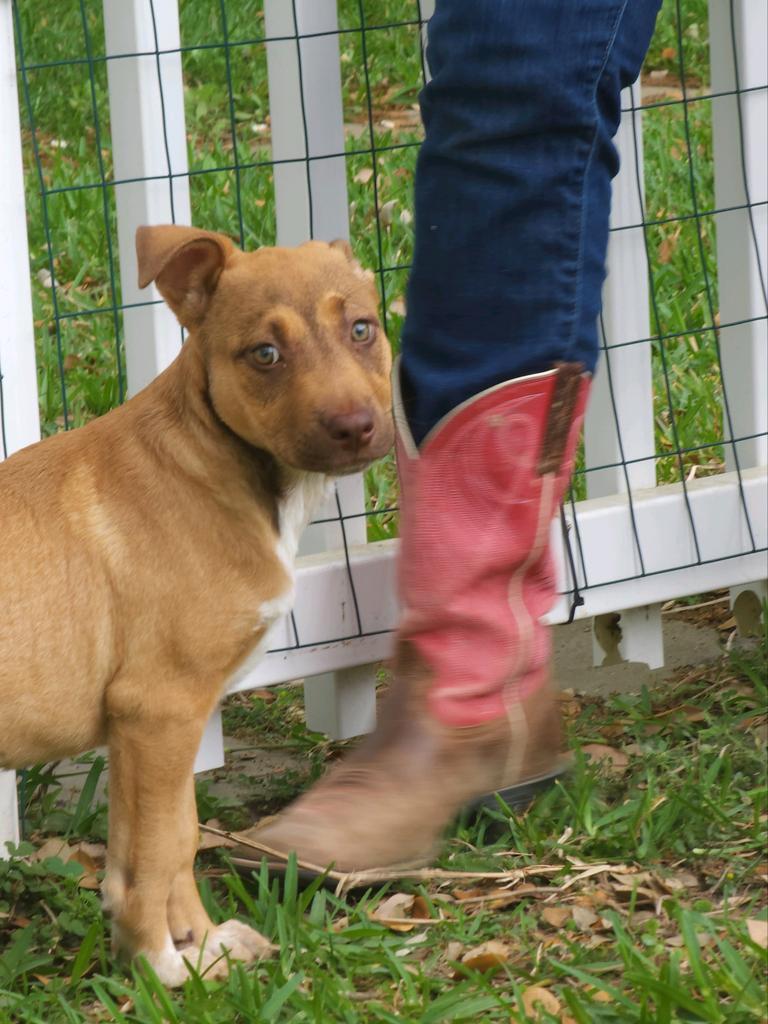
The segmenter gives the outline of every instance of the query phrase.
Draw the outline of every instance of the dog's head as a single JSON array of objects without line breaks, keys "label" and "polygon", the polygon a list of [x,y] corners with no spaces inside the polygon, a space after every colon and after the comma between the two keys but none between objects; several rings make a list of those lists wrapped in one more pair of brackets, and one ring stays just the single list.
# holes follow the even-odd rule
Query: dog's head
[{"label": "dog's head", "polygon": [[154,282],[200,352],[206,365],[210,399],[220,419],[237,435],[295,469],[337,474],[353,472],[386,453],[394,442],[390,408],[390,347],[377,315],[378,301],[372,275],[360,269],[347,242],[309,242],[294,249],[264,248],[247,254],[239,250],[224,235],[181,226],[140,227],[136,236],[140,288]]}]

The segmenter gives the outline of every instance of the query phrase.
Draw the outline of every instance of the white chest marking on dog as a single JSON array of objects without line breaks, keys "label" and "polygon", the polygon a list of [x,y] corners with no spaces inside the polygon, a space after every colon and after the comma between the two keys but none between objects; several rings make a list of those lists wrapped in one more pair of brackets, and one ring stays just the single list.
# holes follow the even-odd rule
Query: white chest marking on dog
[{"label": "white chest marking on dog", "polygon": [[296,475],[279,506],[279,538],[277,546],[277,554],[289,574],[293,577],[295,560],[299,542],[302,533],[321,505],[332,493],[334,479],[318,473],[304,473]]},{"label": "white chest marking on dog", "polygon": [[248,655],[237,671],[233,681],[241,679],[255,668],[270,644],[269,627],[291,611],[294,601],[295,560],[302,532],[323,503],[333,491],[333,479],[317,473],[296,474],[278,507],[279,535],[276,547],[276,553],[288,576],[289,582],[282,593],[261,603],[254,627],[254,632],[259,632],[266,627],[267,631]]}]

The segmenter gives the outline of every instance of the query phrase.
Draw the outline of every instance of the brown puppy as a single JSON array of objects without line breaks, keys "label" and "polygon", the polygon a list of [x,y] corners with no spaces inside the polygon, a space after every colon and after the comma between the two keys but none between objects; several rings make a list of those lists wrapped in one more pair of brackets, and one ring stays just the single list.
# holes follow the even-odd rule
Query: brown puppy
[{"label": "brown puppy", "polygon": [[169,226],[138,230],[140,285],[155,283],[190,335],[174,363],[140,394],[99,420],[21,451],[0,466],[0,766],[15,767],[62,757],[107,742],[110,755],[110,834],[104,904],[115,917],[115,946],[130,955],[144,954],[167,985],[180,984],[186,976],[184,958],[207,967],[226,950],[243,960],[266,954],[270,946],[257,932],[236,920],[214,927],[203,908],[192,875],[198,835],[192,767],[203,729],[232,671],[257,650],[270,623],[290,607],[297,538],[335,475],[356,471],[391,448],[389,345],[379,324],[373,279],[356,264],[346,243],[308,243],[295,250],[267,249],[242,254],[221,234]]}]

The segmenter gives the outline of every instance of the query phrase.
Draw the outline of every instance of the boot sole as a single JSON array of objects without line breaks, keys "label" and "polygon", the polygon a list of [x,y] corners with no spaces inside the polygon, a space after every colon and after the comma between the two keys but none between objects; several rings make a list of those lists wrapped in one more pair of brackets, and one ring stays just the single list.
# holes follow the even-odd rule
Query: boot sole
[{"label": "boot sole", "polygon": [[[413,877],[430,864],[429,859],[389,866],[389,868],[344,872],[330,870],[322,872],[313,868],[296,865],[296,874],[298,883],[303,886],[311,884],[321,877],[323,886],[339,895],[354,891],[367,889],[403,878]],[[230,861],[240,874],[249,875],[259,870],[262,862],[233,856]],[[287,861],[267,859],[266,853],[265,858],[270,878],[284,878],[287,871]]]},{"label": "boot sole", "polygon": [[562,778],[567,772],[567,767],[560,767],[554,771],[519,784],[486,794],[469,804],[468,809],[471,813],[476,813],[485,808],[492,810],[499,810],[499,798],[511,808],[517,810],[528,806],[537,795],[551,787],[557,779]]},{"label": "boot sole", "polygon": [[[303,885],[309,885],[322,875],[324,886],[340,894],[414,875],[431,863],[431,857],[394,865],[378,870],[351,871],[347,872],[332,870],[322,872],[316,868],[297,864],[296,872],[298,882]],[[517,785],[486,794],[466,806],[471,817],[477,816],[483,808],[499,811],[499,797],[509,807],[516,810],[528,806],[538,794],[550,788],[556,781],[567,773],[568,765],[563,765],[553,771]],[[262,862],[234,856],[230,860],[238,872],[245,875],[258,870]],[[287,861],[271,859],[264,850],[269,876],[282,878],[286,875]]]}]

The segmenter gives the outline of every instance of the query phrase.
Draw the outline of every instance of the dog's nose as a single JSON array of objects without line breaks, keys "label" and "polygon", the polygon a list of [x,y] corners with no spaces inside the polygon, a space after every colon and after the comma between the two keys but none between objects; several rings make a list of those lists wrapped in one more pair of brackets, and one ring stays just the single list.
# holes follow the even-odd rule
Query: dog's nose
[{"label": "dog's nose", "polygon": [[354,412],[329,416],[325,417],[322,422],[332,440],[347,448],[355,449],[363,447],[369,443],[374,433],[374,423],[372,413],[367,410],[359,410]]}]

